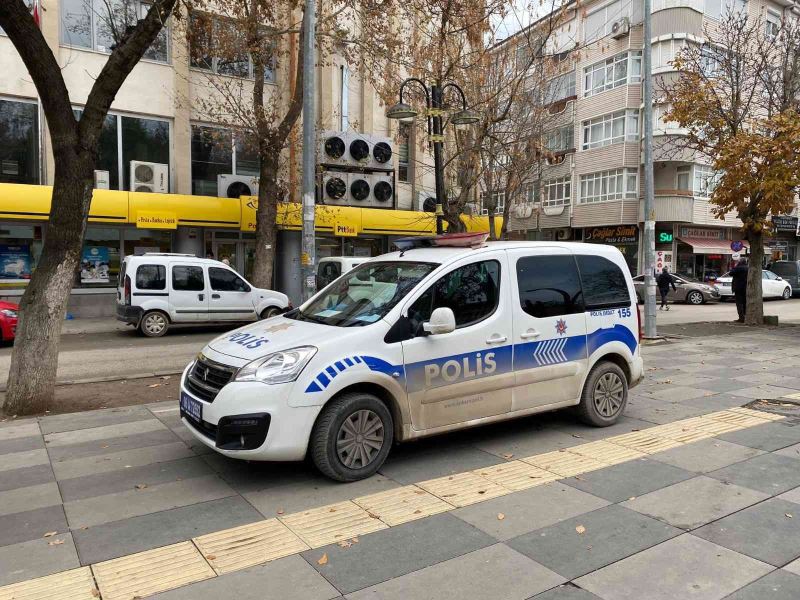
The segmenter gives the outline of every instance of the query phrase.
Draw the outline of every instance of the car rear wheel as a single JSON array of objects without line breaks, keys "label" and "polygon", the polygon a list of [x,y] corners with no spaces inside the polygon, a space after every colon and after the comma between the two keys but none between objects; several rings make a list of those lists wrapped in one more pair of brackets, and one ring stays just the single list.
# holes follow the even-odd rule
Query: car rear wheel
[{"label": "car rear wheel", "polygon": [[139,328],[142,334],[148,337],[160,337],[166,334],[169,327],[169,321],[167,315],[160,311],[151,311],[144,314],[140,323]]},{"label": "car rear wheel", "polygon": [[310,443],[310,455],[315,466],[325,475],[337,481],[350,482],[366,478],[377,472],[384,462],[391,448],[394,432],[392,415],[387,406],[378,398],[372,394],[356,392],[342,395],[332,400],[324,408],[313,428]]},{"label": "car rear wheel", "polygon": [[783,292],[782,297],[783,300],[789,300],[792,296],[792,292],[791,287],[786,287]]},{"label": "car rear wheel", "polygon": [[578,409],[579,418],[586,423],[598,427],[606,427],[614,424],[622,414],[626,405],[628,397],[628,383],[625,374],[619,366],[609,361],[602,361],[593,368],[586,380]]},{"label": "car rear wheel", "polygon": [[694,305],[701,305],[704,301],[703,294],[697,290],[689,292],[687,296],[687,302]]}]

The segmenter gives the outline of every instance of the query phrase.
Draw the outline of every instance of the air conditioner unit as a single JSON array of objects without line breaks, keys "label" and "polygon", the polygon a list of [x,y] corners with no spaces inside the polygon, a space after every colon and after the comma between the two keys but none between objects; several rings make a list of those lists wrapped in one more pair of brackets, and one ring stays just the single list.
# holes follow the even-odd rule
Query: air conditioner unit
[{"label": "air conditioner unit", "polygon": [[372,169],[379,170],[394,171],[394,163],[393,158],[394,154],[393,141],[391,138],[379,136],[370,136],[366,139],[371,142],[371,149],[369,161],[365,167]]},{"label": "air conditioner unit", "polygon": [[615,39],[619,39],[624,37],[628,35],[630,31],[630,21],[628,17],[624,17],[616,21],[612,24],[611,29],[611,37]]},{"label": "air conditioner unit", "polygon": [[324,203],[330,205],[346,205],[350,204],[349,180],[349,174],[340,172],[334,172],[330,171],[323,174],[322,189],[322,198]]},{"label": "air conditioner unit", "polygon": [[436,211],[436,197],[434,192],[427,191],[423,190],[418,193],[417,201],[415,207],[417,211],[433,213]]},{"label": "air conditioner unit", "polygon": [[166,164],[138,161],[130,161],[130,190],[136,192],[163,193],[168,193],[169,189],[169,166]]},{"label": "air conditioner unit", "polygon": [[94,170],[94,189],[101,189],[106,190],[110,189],[110,176],[109,171],[105,170]]},{"label": "air conditioner unit", "polygon": [[392,208],[394,203],[394,197],[393,176],[390,174],[383,174],[375,173],[370,175],[372,182],[372,197],[371,195],[372,206],[376,208]]},{"label": "air conditioner unit", "polygon": [[350,135],[345,133],[327,131],[323,131],[318,134],[317,160],[319,164],[325,165],[342,166],[347,166],[352,164],[349,155],[349,149]]},{"label": "air conditioner unit", "polygon": [[238,198],[241,196],[257,196],[259,187],[258,178],[253,176],[226,174],[221,174],[217,176],[218,192],[218,197],[227,198]]},{"label": "air conditioner unit", "polygon": [[560,228],[555,231],[555,239],[560,241],[564,241],[572,239],[572,230],[569,228]]},{"label": "air conditioner unit", "polygon": [[324,131],[319,134],[317,152],[318,163],[326,166],[349,167],[372,170],[394,171],[393,159],[394,151],[391,138],[350,132],[338,132]]},{"label": "air conditioner unit", "polygon": [[350,204],[354,206],[369,206],[372,196],[372,181],[370,175],[361,173],[351,173],[349,176],[349,188]]}]

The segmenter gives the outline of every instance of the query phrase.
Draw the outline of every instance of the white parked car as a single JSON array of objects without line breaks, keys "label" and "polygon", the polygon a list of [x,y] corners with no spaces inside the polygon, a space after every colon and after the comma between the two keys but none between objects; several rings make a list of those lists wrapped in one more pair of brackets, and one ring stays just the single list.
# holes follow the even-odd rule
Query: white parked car
[{"label": "white parked car", "polygon": [[435,239],[435,247],[414,247],[370,259],[336,280],[300,307],[281,316],[227,333],[210,342],[181,375],[180,416],[195,438],[223,455],[247,460],[298,461],[308,455],[323,474],[343,482],[372,476],[384,462],[393,443],[575,405],[581,418],[596,427],[614,424],[625,409],[629,389],[643,378],[643,365],[640,350],[640,321],[633,282],[621,252],[610,246],[565,243],[472,241],[477,247],[453,247],[453,235]]},{"label": "white parked car", "polygon": [[[764,299],[771,298],[781,298],[788,301],[792,296],[792,289],[789,283],[771,271],[762,270],[762,296]],[[716,279],[714,286],[723,300],[733,297],[732,284],[732,279],[729,272]]]},{"label": "white parked car", "polygon": [[252,286],[230,267],[219,261],[182,254],[160,253],[147,253],[142,255],[125,257],[121,269],[117,294],[117,319],[137,327],[145,336],[156,337],[164,335],[172,324],[241,323],[275,316],[290,307],[288,297],[282,293]]}]

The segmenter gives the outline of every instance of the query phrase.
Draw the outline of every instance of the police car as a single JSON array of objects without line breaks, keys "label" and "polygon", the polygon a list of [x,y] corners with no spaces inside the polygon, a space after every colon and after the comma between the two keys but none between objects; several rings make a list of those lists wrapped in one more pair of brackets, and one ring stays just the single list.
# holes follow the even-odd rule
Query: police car
[{"label": "police car", "polygon": [[595,426],[610,426],[623,414],[629,389],[644,377],[640,346],[640,318],[633,283],[622,254],[613,247],[592,244],[536,242],[483,242],[484,238],[444,236],[399,243],[400,251],[373,258],[338,278],[296,310],[227,333],[210,342],[182,374],[180,411],[183,422],[198,440],[226,456],[250,460],[293,461],[309,456],[321,472],[338,481],[353,481],[373,475],[383,463],[394,443],[574,405],[581,420]]}]

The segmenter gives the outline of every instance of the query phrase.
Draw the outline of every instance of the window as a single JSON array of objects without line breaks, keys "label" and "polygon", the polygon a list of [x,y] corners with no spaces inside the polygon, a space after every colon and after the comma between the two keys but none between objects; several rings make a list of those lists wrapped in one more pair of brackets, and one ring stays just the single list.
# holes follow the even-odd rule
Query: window
[{"label": "window", "polygon": [[709,197],[712,195],[720,176],[711,166],[695,164],[694,167],[694,182],[693,191],[696,196],[705,197]]},{"label": "window", "polygon": [[677,167],[676,172],[676,189],[686,191],[690,190],[691,166],[687,165]]},{"label": "window", "polygon": [[209,267],[209,277],[211,289],[217,291],[244,292],[250,292],[250,287],[246,282],[233,272],[227,269],[215,267]]},{"label": "window", "polygon": [[[207,70],[219,74],[245,78],[254,78],[254,67],[251,55],[246,52],[246,42],[243,29],[235,20],[212,17],[203,13],[193,12],[189,21],[190,66],[197,69]],[[268,31],[264,30],[261,34],[265,49],[265,61],[264,82],[275,83],[275,67],[274,44],[269,38]],[[239,48],[234,52],[226,52],[224,56],[217,56],[217,46],[225,48]]]},{"label": "window", "polygon": [[400,122],[398,132],[399,143],[398,144],[398,180],[401,182],[410,182],[410,171],[409,167],[410,163],[411,141],[411,123],[407,122]]},{"label": "window", "polygon": [[565,125],[547,133],[545,136],[545,147],[552,152],[562,152],[574,149],[574,127],[571,125]]},{"label": "window", "polygon": [[164,290],[166,287],[166,268],[162,265],[140,265],[137,270],[136,275],[136,288],[142,290]]},{"label": "window", "polygon": [[75,286],[82,287],[105,287],[117,285],[120,266],[121,229],[110,227],[101,227],[89,226],[86,230],[79,269]]},{"label": "window", "polygon": [[170,165],[170,127],[167,121],[124,116],[120,116],[120,120],[124,189],[130,190],[130,161],[134,160],[165,164]]},{"label": "window", "polygon": [[738,12],[746,9],[747,5],[747,0],[705,0],[705,5],[704,10],[705,14],[712,18],[719,19],[728,15],[733,12]]},{"label": "window", "polygon": [[653,127],[654,131],[660,131],[664,132],[670,130],[677,130],[681,129],[680,124],[675,121],[670,121],[666,119],[666,113],[671,109],[671,105],[657,105],[653,107]]},{"label": "window", "polygon": [[626,141],[638,141],[639,129],[639,109],[628,109],[600,116],[582,123],[583,133],[582,149],[585,150],[609,145]]},{"label": "window", "polygon": [[349,127],[349,97],[350,75],[350,69],[346,66],[340,66],[340,131],[347,131]]},{"label": "window", "polygon": [[37,265],[41,255],[43,244],[43,227],[39,225],[17,225],[5,222],[0,230],[0,284],[4,288],[21,288],[27,285]]},{"label": "window", "polygon": [[630,83],[637,83],[641,81],[642,58],[641,50],[622,53],[584,68],[584,98]]},{"label": "window", "polygon": [[571,71],[549,80],[546,86],[544,104],[550,104],[572,97],[576,96],[576,87],[575,72]]},{"label": "window", "polygon": [[636,24],[642,21],[642,2],[630,2],[619,0],[615,0],[614,2],[608,3],[586,16],[584,23],[584,36],[587,43],[597,40],[611,33],[611,28],[614,22],[626,17],[630,20],[631,24]]},{"label": "window", "polygon": [[580,175],[580,194],[579,203],[583,204],[638,197],[638,171],[633,169],[617,169],[612,170]]},{"label": "window", "polygon": [[20,102],[0,99],[0,182],[13,183],[40,184],[39,137],[38,108],[36,102]]},{"label": "window", "polygon": [[654,69],[667,69],[671,68],[671,64],[675,57],[686,47],[686,41],[683,39],[670,39],[657,42],[652,45],[652,63]]},{"label": "window", "polygon": [[630,294],[625,276],[620,268],[614,263],[604,257],[585,255],[577,255],[576,257],[587,310],[630,306],[631,302]]},{"label": "window", "polygon": [[499,192],[490,192],[490,205],[486,200],[486,193],[481,193],[481,201],[482,205],[481,210],[481,214],[488,215],[490,210],[494,207],[493,214],[502,214],[504,210],[506,194],[503,190]]},{"label": "window", "polygon": [[582,290],[574,256],[536,256],[520,258],[516,264],[520,304],[523,311],[536,318],[541,318],[579,313],[584,311]]},{"label": "window", "polygon": [[341,275],[341,268],[339,263],[335,262],[324,262],[318,266],[317,281],[317,289],[322,289]]},{"label": "window", "polygon": [[191,125],[191,156],[192,194],[217,196],[217,176],[221,174],[231,174],[257,177],[259,170],[258,152],[254,142],[244,135],[224,128],[201,125]]},{"label": "window", "polygon": [[[110,53],[129,27],[136,26],[137,22],[145,17],[152,3],[141,0],[61,0],[61,43],[65,45],[96,50],[102,52]],[[169,62],[169,27],[166,23],[149,49],[144,53],[144,58],[161,62]]]},{"label": "window", "polygon": [[163,253],[167,253],[172,251],[172,233],[168,230],[153,230],[134,228],[124,229],[123,238],[124,236],[123,256],[134,255],[140,256],[148,252]]},{"label": "window", "polygon": [[202,267],[190,266],[174,266],[172,269],[172,289],[179,291],[204,291],[205,285]]},{"label": "window", "polygon": [[567,176],[560,178],[547,180],[543,182],[544,193],[542,203],[544,207],[555,207],[569,204],[571,197],[571,176]]},{"label": "window", "polygon": [[483,261],[461,267],[443,276],[437,281],[409,308],[408,315],[412,322],[412,331],[417,331],[423,322],[428,321],[435,308],[446,307],[451,308],[455,315],[457,328],[474,324],[490,316],[498,306],[500,291],[500,264],[496,261]]},{"label": "window", "polygon": [[781,15],[771,10],[767,10],[765,22],[765,34],[768,39],[774,40],[778,37],[781,27]]}]

